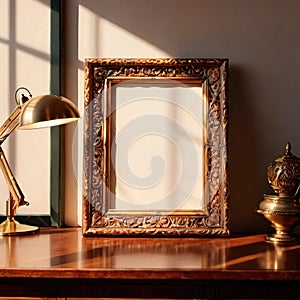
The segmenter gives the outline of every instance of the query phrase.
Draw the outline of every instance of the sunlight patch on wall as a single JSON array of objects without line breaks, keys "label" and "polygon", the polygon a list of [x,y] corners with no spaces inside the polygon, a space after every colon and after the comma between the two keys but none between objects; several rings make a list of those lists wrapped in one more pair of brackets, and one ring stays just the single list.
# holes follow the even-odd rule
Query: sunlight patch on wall
[{"label": "sunlight patch on wall", "polygon": [[[0,80],[1,99],[0,104],[0,119],[1,125],[16,105],[14,97],[15,90],[19,87],[24,86],[28,88],[34,96],[49,93],[50,83],[50,0],[44,1],[29,0],[25,1],[19,0],[12,1],[8,0],[0,0],[1,23],[0,30],[0,61],[1,65]],[[30,206],[18,208],[18,214],[35,215],[50,214],[50,129],[44,129],[26,132],[15,130],[10,137],[3,145],[4,150],[13,172],[25,196],[26,200],[30,202]],[[0,214],[5,214],[5,202],[8,197],[9,191],[0,171]]]},{"label": "sunlight patch on wall", "polygon": [[16,54],[14,59],[16,63],[17,73],[16,71],[15,76],[16,86],[26,86],[31,92],[34,97],[43,94],[49,93],[50,71],[50,63],[49,65],[50,55],[48,58],[49,60],[45,60],[44,57],[38,57],[34,52],[20,50],[16,50]]},{"label": "sunlight patch on wall", "polygon": [[[9,101],[9,88],[7,74],[9,74],[9,66],[8,62],[9,54],[9,49],[8,45],[4,43],[0,43],[0,62],[1,66],[0,79],[1,97],[0,106],[0,124],[2,124],[10,113],[9,108],[6,101]],[[8,199],[7,188],[3,175],[0,171],[0,214],[5,208],[5,201]],[[5,143],[2,147],[6,153],[9,153],[9,143]],[[2,31],[1,29],[1,37],[2,39]],[[3,29],[1,25],[0,28]]]},{"label": "sunlight patch on wall", "polygon": [[50,44],[49,31],[48,27],[50,23],[50,19],[49,6],[44,5],[40,1],[32,0],[21,1],[17,1],[15,16],[16,24],[16,39],[19,45],[26,45],[26,47],[45,53],[49,55],[50,53]]},{"label": "sunlight patch on wall", "polygon": [[[148,58],[168,57],[171,55],[166,52],[136,35],[99,16],[90,10],[79,4],[78,21],[78,62],[84,63],[85,58],[101,57],[104,58],[137,58],[141,57]],[[82,152],[83,147],[82,143],[83,129],[83,120],[78,123],[78,135],[76,143],[78,149],[78,157],[72,157],[77,160],[78,200],[78,213],[76,217],[79,224],[81,223],[82,211],[81,212],[82,202]],[[78,108],[82,113],[84,110],[84,70],[79,68],[78,69]],[[74,201],[74,199],[66,199],[67,205],[70,203]],[[71,33],[76,35],[76,30]]]},{"label": "sunlight patch on wall", "polygon": [[168,57],[169,54],[139,37],[119,26],[99,16],[83,6],[80,6],[79,11],[79,57],[81,61],[86,57]]},{"label": "sunlight patch on wall", "polygon": [[[0,18],[0,20],[6,20],[9,15],[9,6],[10,0],[1,0]],[[6,40],[8,40],[9,34],[9,23],[7,22],[1,22],[0,31],[0,38]]]}]

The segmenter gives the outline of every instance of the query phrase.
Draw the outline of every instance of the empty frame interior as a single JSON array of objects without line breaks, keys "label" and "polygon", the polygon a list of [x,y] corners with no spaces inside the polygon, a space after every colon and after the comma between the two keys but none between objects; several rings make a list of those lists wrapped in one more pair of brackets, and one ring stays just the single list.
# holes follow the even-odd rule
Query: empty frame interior
[{"label": "empty frame interior", "polygon": [[163,80],[154,82],[150,79],[131,79],[119,83],[109,82],[110,95],[107,99],[107,107],[114,107],[109,114],[113,116],[111,125],[107,130],[110,134],[110,157],[106,158],[107,164],[110,164],[111,175],[111,188],[110,213],[125,211],[136,212],[155,211],[160,210],[166,213],[181,210],[204,210],[204,190],[205,186],[204,169],[205,158],[204,153],[206,120],[205,119],[206,103],[202,94],[202,82],[186,83],[179,80]]}]

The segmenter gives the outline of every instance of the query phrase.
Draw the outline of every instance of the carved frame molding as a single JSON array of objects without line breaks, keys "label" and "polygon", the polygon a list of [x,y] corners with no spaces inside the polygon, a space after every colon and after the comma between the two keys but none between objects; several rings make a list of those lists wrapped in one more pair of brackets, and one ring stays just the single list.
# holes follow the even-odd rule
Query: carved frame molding
[{"label": "carved frame molding", "polygon": [[[85,96],[83,179],[83,221],[82,228],[84,236],[118,235],[145,236],[187,236],[220,235],[229,234],[228,225],[228,148],[227,144],[228,128],[228,59],[100,59],[85,59]],[[205,146],[207,165],[206,175],[209,185],[207,206],[204,212],[190,214],[180,213],[169,214],[159,213],[155,214],[139,213],[111,215],[107,214],[108,206],[105,196],[105,186],[109,180],[104,155],[106,148],[106,126],[104,101],[105,95],[105,86],[110,78],[124,78],[128,79],[135,78],[146,78],[195,79],[199,80],[205,84],[207,91],[208,110],[207,123],[207,140]]]}]

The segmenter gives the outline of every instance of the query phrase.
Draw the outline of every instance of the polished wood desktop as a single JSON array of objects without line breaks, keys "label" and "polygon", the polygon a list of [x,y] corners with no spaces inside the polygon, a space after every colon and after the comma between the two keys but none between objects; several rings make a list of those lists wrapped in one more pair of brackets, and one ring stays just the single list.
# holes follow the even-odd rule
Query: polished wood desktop
[{"label": "polished wood desktop", "polygon": [[80,228],[65,229],[41,229],[39,233],[32,235],[0,238],[0,299],[5,299],[22,297],[60,299],[116,298],[121,299],[131,299],[135,298],[158,299],[300,299],[300,244],[281,246],[264,242],[265,235],[191,238],[147,238],[83,237]]}]

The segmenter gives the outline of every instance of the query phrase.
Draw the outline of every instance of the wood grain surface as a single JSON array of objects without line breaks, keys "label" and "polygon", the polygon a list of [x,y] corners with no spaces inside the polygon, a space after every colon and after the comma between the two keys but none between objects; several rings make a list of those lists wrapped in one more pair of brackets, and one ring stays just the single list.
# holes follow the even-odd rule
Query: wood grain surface
[{"label": "wood grain surface", "polygon": [[270,280],[300,280],[300,245],[280,246],[264,242],[264,235],[208,238],[137,238],[83,237],[80,228],[71,229],[43,229],[38,233],[34,235],[15,237],[4,237],[0,239],[0,277],[7,278],[13,277],[20,278],[68,278],[107,279],[111,278],[120,279],[193,279]]}]

